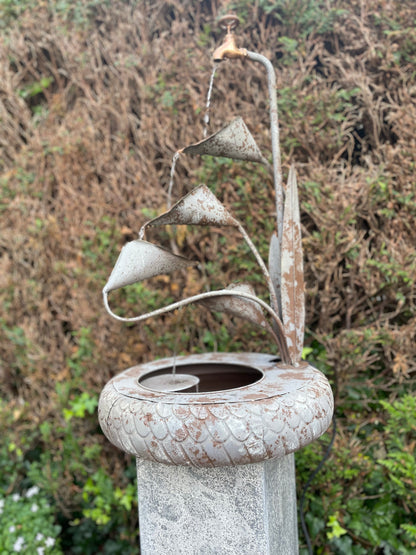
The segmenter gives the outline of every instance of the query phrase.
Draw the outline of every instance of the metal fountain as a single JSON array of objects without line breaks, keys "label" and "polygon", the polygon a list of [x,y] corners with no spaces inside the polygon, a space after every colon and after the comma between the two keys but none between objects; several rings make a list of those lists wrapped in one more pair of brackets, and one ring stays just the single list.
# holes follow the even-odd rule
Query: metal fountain
[{"label": "metal fountain", "polygon": [[[294,167],[290,168],[285,191],[282,182],[275,74],[271,62],[262,55],[237,47],[234,31],[239,19],[228,14],[219,21],[226,34],[224,42],[213,54],[214,63],[231,58],[262,63],[267,72],[276,210],[276,231],[271,238],[267,266],[242,225],[205,185],[197,186],[161,215],[145,223],[139,231],[139,238],[125,245],[103,290],[104,305],[112,317],[124,322],[139,322],[194,303],[244,319],[267,331],[279,348],[280,358],[269,354],[245,353],[210,353],[157,360],[129,368],[109,381],[100,395],[99,422],[106,436],[116,446],[137,458],[137,464],[141,550],[142,554],[290,554],[298,552],[294,458],[293,453],[322,435],[330,424],[333,411],[333,399],[330,386],[324,375],[302,359],[305,311],[304,304],[303,261],[297,183]],[[260,299],[250,284],[231,284],[225,289],[201,293],[138,316],[120,317],[110,308],[109,295],[113,290],[159,275],[181,270],[196,263],[145,240],[147,228],[166,225],[230,226],[237,229],[253,254],[269,290],[270,305]],[[219,131],[181,150],[181,154],[219,156],[268,164],[243,120],[239,116]]]}]

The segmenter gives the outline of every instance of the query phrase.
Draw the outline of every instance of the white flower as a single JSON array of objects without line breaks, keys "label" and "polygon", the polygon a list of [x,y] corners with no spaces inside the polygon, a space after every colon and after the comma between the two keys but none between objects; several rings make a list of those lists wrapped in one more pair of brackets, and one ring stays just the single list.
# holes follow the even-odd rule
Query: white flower
[{"label": "white flower", "polygon": [[35,538],[36,541],[41,541],[44,537],[45,536],[41,533],[38,533]]},{"label": "white flower", "polygon": [[20,500],[20,494],[18,493],[16,493],[12,495],[12,500],[16,502],[16,501]]},{"label": "white flower", "polygon": [[33,512],[37,512],[37,511],[39,507],[36,503],[33,503],[31,507],[31,511]]},{"label": "white flower", "polygon": [[39,489],[37,486],[34,486],[30,488],[29,489],[26,493],[26,497],[29,498],[33,497],[33,496],[38,494],[40,490]]},{"label": "white flower", "polygon": [[14,525],[13,525],[9,527],[9,533],[11,533],[15,532],[16,528]]},{"label": "white flower", "polygon": [[18,552],[22,551],[24,544],[24,538],[20,536],[19,536],[13,546],[13,550],[17,552]]},{"label": "white flower", "polygon": [[37,550],[37,555],[44,555],[45,551],[45,548],[43,547],[38,547]]},{"label": "white flower", "polygon": [[55,539],[51,537],[47,537],[49,538],[46,538],[45,542],[45,546],[48,547],[52,547],[55,543]]},{"label": "white flower", "polygon": [[2,498],[0,498],[0,516],[3,512],[4,504],[5,504],[5,500]]}]

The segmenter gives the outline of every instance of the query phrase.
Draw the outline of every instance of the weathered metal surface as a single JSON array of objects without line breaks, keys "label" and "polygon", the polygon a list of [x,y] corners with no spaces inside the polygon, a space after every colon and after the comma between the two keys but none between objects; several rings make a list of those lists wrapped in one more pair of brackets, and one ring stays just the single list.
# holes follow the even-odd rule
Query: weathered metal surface
[{"label": "weathered metal surface", "polygon": [[287,343],[292,360],[295,364],[300,361],[302,354],[304,335],[305,307],[304,302],[303,257],[299,207],[296,176],[292,165],[289,172],[286,194],[284,217],[282,245],[282,273],[281,280],[283,324]]},{"label": "weathered metal surface", "polygon": [[217,353],[206,355],[194,355],[177,358],[175,362],[178,373],[185,365],[214,363],[225,364],[239,364],[258,369],[264,374],[263,378],[247,386],[228,390],[196,393],[164,393],[143,388],[139,382],[140,378],[152,372],[173,366],[174,359],[160,360],[130,368],[109,381],[101,395],[99,403],[99,420],[104,433],[111,442],[124,451],[137,457],[166,464],[202,467],[212,467],[253,463],[284,456],[298,450],[323,434],[330,424],[333,410],[333,399],[330,385],[323,374],[305,362],[300,363],[297,369],[278,362],[270,355],[248,353],[238,354]]},{"label": "weathered metal surface", "polygon": [[183,269],[195,263],[183,257],[176,255],[165,249],[143,240],[138,239],[130,242],[123,246],[122,250],[108,280],[104,288],[104,292],[108,292],[164,273],[170,273],[178,269]]},{"label": "weathered metal surface", "polygon": [[227,31],[228,33],[236,29],[238,26],[240,22],[238,16],[234,14],[226,14],[218,19],[217,23],[220,28]]},{"label": "weathered metal surface", "polygon": [[198,386],[200,380],[199,377],[188,374],[180,374],[171,372],[145,378],[140,381],[142,386],[155,391],[166,392],[175,392],[187,390]]},{"label": "weathered metal surface", "polygon": [[207,186],[202,184],[180,199],[170,210],[151,220],[146,224],[151,226],[172,224],[175,225],[206,225],[229,226],[235,226],[238,224],[226,208],[210,190]]},{"label": "weathered metal surface", "polygon": [[243,120],[241,117],[237,117],[222,129],[203,140],[187,147],[183,149],[183,153],[202,155],[220,156],[241,160],[265,163],[267,162],[261,153],[255,141]]},{"label": "weathered metal surface", "polygon": [[277,304],[278,312],[278,316],[282,318],[281,288],[281,252],[280,243],[276,233],[273,233],[271,237],[269,251],[269,257],[268,262],[270,279],[273,287]]},{"label": "weathered metal surface", "polygon": [[252,61],[259,62],[265,67],[267,74],[267,79],[269,102],[270,128],[272,147],[273,170],[275,195],[277,227],[279,240],[280,241],[282,236],[283,220],[283,188],[282,183],[281,160],[279,134],[279,126],[275,71],[271,62],[264,56],[255,52],[247,51],[247,57]]},{"label": "weathered metal surface", "polygon": [[[224,296],[222,297],[215,297],[200,302],[205,306],[212,311],[224,312],[229,314],[246,320],[271,332],[271,329],[259,305],[254,302],[243,297],[231,296],[230,297]],[[225,289],[231,291],[244,293],[255,296],[255,292],[252,286],[248,284],[231,284]]]}]

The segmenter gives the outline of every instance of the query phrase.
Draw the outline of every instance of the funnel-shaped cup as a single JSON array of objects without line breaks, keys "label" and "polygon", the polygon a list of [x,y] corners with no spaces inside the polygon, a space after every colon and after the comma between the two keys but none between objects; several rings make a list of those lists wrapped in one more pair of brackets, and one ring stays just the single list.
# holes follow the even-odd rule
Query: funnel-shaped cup
[{"label": "funnel-shaped cup", "polygon": [[194,263],[183,257],[178,256],[163,248],[142,240],[135,240],[128,243],[123,247],[118,259],[109,278],[107,283],[104,288],[104,292],[108,292],[158,275],[170,273],[177,269],[181,269],[191,265]]},{"label": "funnel-shaped cup", "polygon": [[168,211],[150,221],[147,225],[207,225],[230,226],[236,226],[237,222],[231,215],[225,207],[210,190],[206,185],[200,185],[183,197]]},{"label": "funnel-shaped cup", "polygon": [[226,126],[206,139],[182,149],[184,153],[216,156],[248,161],[267,163],[260,151],[252,135],[241,117],[238,117]]}]

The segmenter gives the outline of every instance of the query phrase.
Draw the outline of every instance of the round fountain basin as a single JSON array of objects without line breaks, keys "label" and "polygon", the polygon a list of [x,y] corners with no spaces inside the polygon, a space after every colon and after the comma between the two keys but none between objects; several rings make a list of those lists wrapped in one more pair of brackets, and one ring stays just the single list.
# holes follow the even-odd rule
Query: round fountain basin
[{"label": "round fountain basin", "polygon": [[[313,441],[325,432],[331,422],[333,410],[333,400],[331,388],[325,376],[306,362],[301,362],[297,368],[285,364],[271,355],[252,353],[214,353],[158,360],[129,368],[108,382],[101,394],[99,405],[99,420],[104,433],[111,442],[124,451],[138,457],[166,464],[206,467],[255,463],[289,454]],[[165,389],[161,391],[157,384],[160,379],[164,383],[171,378],[173,368],[189,384],[195,381],[191,388],[183,391]]]}]

